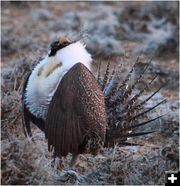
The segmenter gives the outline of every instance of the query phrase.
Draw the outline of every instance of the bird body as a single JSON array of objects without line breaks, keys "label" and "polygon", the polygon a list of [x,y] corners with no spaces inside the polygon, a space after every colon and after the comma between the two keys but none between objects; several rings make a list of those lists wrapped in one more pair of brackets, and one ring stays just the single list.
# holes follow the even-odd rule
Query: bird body
[{"label": "bird body", "polygon": [[30,132],[30,121],[33,121],[40,129],[44,131],[48,140],[49,151],[53,147],[55,153],[59,156],[66,156],[69,152],[77,155],[80,153],[89,152],[96,154],[103,145],[104,144],[106,128],[106,116],[104,98],[103,94],[99,85],[93,74],[91,72],[91,61],[92,63],[91,55],[86,51],[85,47],[86,46],[79,41],[71,43],[68,41],[62,40],[69,43],[69,44],[62,48],[63,43],[59,42],[60,50],[57,46],[57,43],[52,44],[51,49],[46,57],[35,66],[26,83],[23,96],[24,108],[24,114],[25,124]]},{"label": "bird body", "polygon": [[97,78],[92,74],[91,67],[92,60],[91,55],[85,50],[85,45],[78,41],[72,42],[65,38],[61,38],[60,40],[53,42],[47,56],[37,64],[26,81],[24,85],[22,100],[24,113],[24,127],[25,133],[31,134],[30,122],[32,122],[45,132],[46,137],[48,140],[48,150],[53,149],[56,155],[60,157],[65,156],[69,153],[73,154],[72,160],[73,164],[80,153],[86,153],[97,154],[101,147],[112,147],[117,144],[120,145],[138,145],[128,142],[129,137],[134,137],[151,133],[153,131],[135,133],[133,129],[159,119],[161,116],[145,121],[138,123],[138,119],[147,114],[165,101],[165,99],[152,107],[144,111],[143,105],[152,98],[160,89],[160,88],[143,101],[139,102],[139,98],[150,86],[156,78],[156,75],[150,82],[145,84],[143,89],[134,95],[132,93],[136,86],[141,80],[148,67],[149,63],[133,84],[128,84],[136,64],[138,63],[138,58],[137,60],[123,81],[120,81],[120,67],[113,70],[112,75],[109,70],[110,63],[108,63],[105,74],[101,76],[99,68]]}]

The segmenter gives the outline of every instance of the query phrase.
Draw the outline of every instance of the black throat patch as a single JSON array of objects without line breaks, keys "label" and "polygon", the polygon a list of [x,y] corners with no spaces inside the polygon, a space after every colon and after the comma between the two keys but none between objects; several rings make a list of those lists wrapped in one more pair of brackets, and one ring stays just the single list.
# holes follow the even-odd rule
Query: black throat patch
[{"label": "black throat patch", "polygon": [[57,51],[69,45],[70,43],[71,45],[71,42],[67,40],[63,42],[58,41],[54,41],[50,46],[50,52],[48,56],[51,57],[51,56],[55,56]]}]

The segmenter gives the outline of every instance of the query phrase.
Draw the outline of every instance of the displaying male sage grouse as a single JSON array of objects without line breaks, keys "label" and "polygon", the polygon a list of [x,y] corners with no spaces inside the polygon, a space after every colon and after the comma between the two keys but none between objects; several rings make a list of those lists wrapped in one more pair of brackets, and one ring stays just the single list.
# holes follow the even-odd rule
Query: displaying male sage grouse
[{"label": "displaying male sage grouse", "polygon": [[121,77],[120,66],[110,73],[110,63],[108,63],[106,71],[102,79],[99,67],[97,78],[93,76],[91,67],[92,59],[90,54],[86,51],[85,46],[81,41],[71,41],[66,38],[60,38],[59,40],[52,43],[47,56],[37,64],[27,79],[25,83],[23,94],[23,100],[25,131],[31,136],[30,122],[32,122],[40,128],[45,134],[48,140],[48,150],[53,149],[55,153],[58,157],[65,156],[69,153],[73,153],[71,164],[73,167],[79,154],[84,153],[88,153],[97,154],[101,147],[110,147],[116,144],[121,145],[136,145],[128,142],[128,138],[150,133],[153,131],[137,133],[131,131],[133,129],[158,119],[160,116],[150,120],[138,123],[138,118],[148,113],[159,105],[164,102],[164,100],[146,110],[142,109],[144,104],[154,96],[160,89],[159,89],[150,96],[140,103],[138,99],[142,94],[152,83],[156,77],[146,84],[143,89],[136,94],[132,94],[135,87],[139,82],[148,67],[148,64],[133,84],[128,86],[134,68],[138,62],[137,60],[125,79],[121,82]]}]

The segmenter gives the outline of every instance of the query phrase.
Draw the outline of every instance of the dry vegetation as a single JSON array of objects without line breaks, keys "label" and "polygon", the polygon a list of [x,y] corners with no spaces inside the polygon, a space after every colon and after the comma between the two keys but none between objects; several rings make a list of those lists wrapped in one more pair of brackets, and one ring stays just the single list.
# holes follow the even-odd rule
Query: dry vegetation
[{"label": "dry vegetation", "polygon": [[[122,2],[113,3],[89,2],[76,2],[72,3],[60,2],[2,2],[2,9],[1,62],[1,183],[6,184],[123,184],[164,184],[164,172],[168,170],[178,170],[179,164],[178,125],[179,117],[178,80],[179,76],[178,65],[178,2],[140,2],[136,3]],[[43,134],[37,128],[33,127],[33,135],[35,142],[25,138],[22,129],[22,120],[21,95],[24,80],[35,64],[46,54],[50,42],[57,36],[67,34],[72,37],[81,31],[87,29],[89,37],[85,38],[88,50],[92,53],[95,59],[95,68],[99,60],[107,61],[107,56],[111,56],[111,60],[118,56],[123,56],[117,59],[123,63],[124,70],[128,71],[134,60],[139,52],[155,57],[147,74],[147,78],[152,77],[153,72],[159,74],[159,81],[146,93],[148,95],[163,82],[167,82],[167,85],[147,106],[156,104],[160,98],[167,98],[168,102],[152,113],[149,117],[153,118],[154,115],[166,114],[162,119],[152,124],[141,129],[142,131],[149,129],[157,130],[157,132],[147,136],[133,140],[139,142],[142,146],[132,147],[115,147],[112,149],[104,149],[98,156],[94,157],[88,154],[82,155],[80,163],[75,167],[79,175],[77,180],[73,176],[67,181],[63,182],[59,179],[63,171],[57,170],[56,166],[51,168],[52,154],[48,153],[46,141]],[[70,155],[62,161],[62,170],[67,167]],[[144,63],[140,63],[136,73],[142,68]],[[142,61],[148,59],[143,54]]]}]

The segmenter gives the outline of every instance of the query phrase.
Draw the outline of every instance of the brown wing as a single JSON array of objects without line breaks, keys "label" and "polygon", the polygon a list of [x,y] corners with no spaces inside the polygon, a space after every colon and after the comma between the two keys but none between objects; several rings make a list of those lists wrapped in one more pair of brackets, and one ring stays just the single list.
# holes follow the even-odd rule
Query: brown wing
[{"label": "brown wing", "polygon": [[84,145],[86,145],[85,139],[90,137],[91,139],[91,134],[95,135],[100,137],[100,140],[104,142],[105,135],[106,119],[105,109],[104,98],[103,94],[99,86],[97,81],[90,71],[82,64],[78,63],[71,68],[65,75],[62,79],[54,95],[50,104],[46,121],[46,135],[48,139],[48,148],[53,147],[57,155],[66,156],[68,152],[75,153],[80,153]]}]

